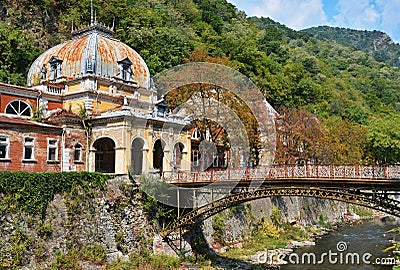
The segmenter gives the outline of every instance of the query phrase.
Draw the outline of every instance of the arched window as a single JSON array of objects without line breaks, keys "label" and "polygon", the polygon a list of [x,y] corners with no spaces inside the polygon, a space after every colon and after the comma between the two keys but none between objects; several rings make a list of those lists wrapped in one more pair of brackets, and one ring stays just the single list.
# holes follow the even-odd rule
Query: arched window
[{"label": "arched window", "polygon": [[160,171],[161,173],[163,170],[163,165],[164,149],[165,143],[160,140],[162,139],[157,139],[154,144],[153,147],[153,168]]},{"label": "arched window", "polygon": [[82,162],[82,145],[80,143],[76,143],[74,146],[74,160],[75,164],[77,162]]},{"label": "arched window", "polygon": [[219,167],[219,155],[218,157],[217,153],[213,153],[213,167],[217,167],[215,168]]},{"label": "arched window", "polygon": [[47,161],[58,161],[58,139],[48,139]]},{"label": "arched window", "polygon": [[182,143],[178,143],[174,145],[173,158],[174,169],[180,169],[181,167],[182,157],[184,146]]},{"label": "arched window", "polygon": [[23,150],[23,160],[25,161],[34,160],[35,154],[35,138],[31,137],[24,137]]},{"label": "arched window", "polygon": [[95,141],[93,145],[95,149],[95,172],[114,173],[115,171],[115,144],[113,140],[109,138],[105,137],[106,138],[101,138]]},{"label": "arched window", "polygon": [[139,138],[135,138],[132,143],[131,148],[131,168],[134,175],[139,175],[142,173],[143,169],[143,152],[144,142],[143,140]]},{"label": "arched window", "polygon": [[20,100],[16,100],[12,101],[6,106],[5,113],[14,115],[21,116],[31,117],[32,115],[32,110],[30,106],[27,102]]},{"label": "arched window", "polygon": [[192,133],[191,138],[191,139],[196,140],[200,140],[202,139],[202,135],[200,131],[196,128],[195,128]]}]

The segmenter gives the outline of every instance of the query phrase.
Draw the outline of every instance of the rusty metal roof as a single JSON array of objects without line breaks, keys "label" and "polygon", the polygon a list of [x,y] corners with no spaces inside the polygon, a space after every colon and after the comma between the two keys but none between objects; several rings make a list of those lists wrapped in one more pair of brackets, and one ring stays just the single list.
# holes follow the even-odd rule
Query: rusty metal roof
[{"label": "rusty metal roof", "polygon": [[27,82],[29,86],[37,85],[42,83],[41,76],[44,64],[46,68],[46,79],[50,79],[50,60],[55,58],[62,61],[61,74],[66,80],[79,78],[88,75],[94,75],[112,80],[119,72],[117,62],[127,58],[132,62],[131,70],[133,71],[133,81],[137,83],[140,88],[149,88],[150,80],[150,76],[148,68],[145,62],[139,54],[132,48],[118,40],[111,37],[110,32],[105,32],[103,28],[97,25],[93,25],[88,28],[78,31],[76,35],[70,40],[51,48],[38,57],[31,66],[28,75]]}]

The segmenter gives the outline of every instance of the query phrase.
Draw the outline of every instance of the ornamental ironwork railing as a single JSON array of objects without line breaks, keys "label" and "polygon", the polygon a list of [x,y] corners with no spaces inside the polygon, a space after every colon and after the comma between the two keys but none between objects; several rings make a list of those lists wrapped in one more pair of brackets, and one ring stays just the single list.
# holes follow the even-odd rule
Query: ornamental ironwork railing
[{"label": "ornamental ironwork railing", "polygon": [[215,169],[210,169],[205,171],[193,172],[182,171],[174,172],[163,172],[162,179],[167,182],[172,183],[212,182],[222,181],[265,180],[292,179],[352,179],[375,180],[383,179],[388,180],[393,180],[400,179],[400,165],[327,165],[307,164],[305,165],[275,165],[239,168]]}]

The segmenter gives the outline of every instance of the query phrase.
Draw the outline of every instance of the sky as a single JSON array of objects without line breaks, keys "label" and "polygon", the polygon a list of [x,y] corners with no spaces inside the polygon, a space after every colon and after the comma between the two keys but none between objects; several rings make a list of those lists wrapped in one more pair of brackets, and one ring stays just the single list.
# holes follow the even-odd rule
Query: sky
[{"label": "sky", "polygon": [[355,29],[360,30],[378,30],[387,33],[396,43],[400,43],[400,0],[226,0],[235,5],[239,10],[243,10],[249,16],[268,17],[293,29],[299,30],[315,26],[325,25]]}]

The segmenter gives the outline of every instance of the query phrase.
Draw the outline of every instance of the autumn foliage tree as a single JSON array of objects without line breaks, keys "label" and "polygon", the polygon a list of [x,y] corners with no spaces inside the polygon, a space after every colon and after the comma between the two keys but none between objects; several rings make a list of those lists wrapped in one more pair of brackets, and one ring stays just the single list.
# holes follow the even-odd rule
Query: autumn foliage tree
[{"label": "autumn foliage tree", "polygon": [[[208,108],[206,103],[219,103],[229,109],[229,112],[222,110],[220,117],[222,122],[226,121],[226,113],[233,114],[237,116],[247,132],[242,136],[247,136],[251,149],[258,151],[260,147],[259,129],[257,121],[248,105],[230,89],[224,89],[217,85],[202,83],[195,83],[181,86],[168,92],[165,98],[169,106],[173,110],[179,110],[181,105],[186,103],[190,99],[195,102],[195,106],[202,107],[205,111]],[[193,127],[205,134],[206,130],[210,135],[213,142],[219,145],[224,145],[224,150],[228,146],[229,134],[223,133],[219,123],[210,119],[193,119],[192,123]],[[190,53],[189,57],[184,59],[186,63],[195,62],[209,62],[233,68],[236,68],[235,63],[231,62],[229,57],[212,56],[204,49],[198,49]],[[203,115],[207,115],[204,111]]]},{"label": "autumn foliage tree", "polygon": [[313,163],[322,164],[360,164],[371,161],[366,150],[368,132],[364,126],[345,120],[338,118],[333,118],[325,119],[320,121],[315,115],[310,113],[303,109],[299,109],[282,107],[278,110],[280,114],[277,120],[277,138],[276,163],[285,164]]},{"label": "autumn foliage tree", "polygon": [[325,149],[323,128],[320,122],[315,115],[311,114],[303,109],[298,109],[282,106],[277,110],[280,114],[277,119],[277,147],[276,151],[275,162],[279,164],[292,164],[315,163],[322,163],[326,162],[324,155]]},{"label": "autumn foliage tree", "polygon": [[367,140],[368,132],[366,127],[349,121],[338,118],[330,118],[323,121],[324,129],[324,143],[326,146],[325,156],[327,161],[332,164],[355,164],[370,163],[366,147],[367,147]]}]

